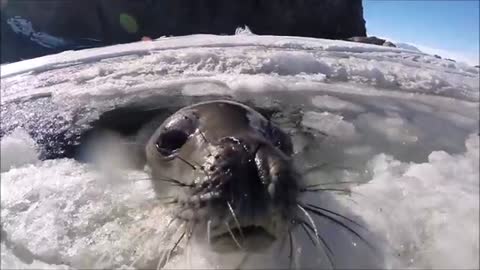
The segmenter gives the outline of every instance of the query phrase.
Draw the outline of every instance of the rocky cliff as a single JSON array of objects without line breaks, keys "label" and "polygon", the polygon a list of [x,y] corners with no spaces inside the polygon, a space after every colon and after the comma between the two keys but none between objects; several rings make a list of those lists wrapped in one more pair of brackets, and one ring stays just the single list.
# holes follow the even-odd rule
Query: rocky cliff
[{"label": "rocky cliff", "polygon": [[256,34],[303,36],[336,39],[343,39],[354,36],[365,36],[366,32],[361,0],[134,0],[100,0],[24,1],[2,0],[1,23],[2,27],[1,52],[2,63],[46,54],[69,49],[75,49],[136,41],[147,35],[154,38],[166,35],[184,35],[197,33],[232,34],[237,27],[247,25]]}]

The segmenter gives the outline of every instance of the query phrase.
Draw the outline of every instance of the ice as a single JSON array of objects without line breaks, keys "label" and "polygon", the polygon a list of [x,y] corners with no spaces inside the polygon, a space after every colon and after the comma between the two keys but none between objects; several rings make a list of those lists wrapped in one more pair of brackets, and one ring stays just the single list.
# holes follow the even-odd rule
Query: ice
[{"label": "ice", "polygon": [[416,268],[443,268],[456,269],[461,268],[476,269],[480,266],[478,254],[479,248],[479,168],[479,137],[475,134],[471,134],[466,141],[467,152],[457,155],[451,155],[443,151],[431,152],[426,163],[406,163],[396,160],[391,156],[381,154],[370,160],[369,167],[373,174],[371,181],[365,185],[359,186],[353,190],[359,192],[363,197],[352,196],[363,203],[356,210],[374,227],[384,232],[388,239],[393,253],[405,261],[399,268],[411,267]]},{"label": "ice", "polygon": [[[83,268],[99,267],[112,259],[121,266],[123,261],[131,262],[130,252],[140,248],[140,240],[143,248],[150,243],[143,238],[159,236],[155,229],[168,222],[168,216],[163,215],[162,209],[157,210],[150,205],[153,197],[153,193],[148,181],[140,181],[145,175],[134,175],[130,178],[118,179],[114,182],[106,181],[101,173],[71,160],[43,161],[40,165],[14,169],[2,174],[2,227],[7,233],[11,241],[23,246],[33,255],[24,259],[36,259],[52,265],[66,264],[74,267]],[[143,219],[148,215],[147,221]],[[155,250],[159,250],[158,245]]]},{"label": "ice", "polygon": [[316,106],[323,109],[336,110],[344,111],[344,110],[348,111],[349,110],[357,112],[362,112],[366,109],[356,104],[349,102],[343,100],[332,96],[326,95],[320,95],[322,96],[317,96],[313,98],[312,103]]},{"label": "ice", "polygon": [[28,134],[28,133],[21,129],[17,129],[10,134],[1,139],[1,144],[0,148],[1,162],[1,172],[7,171],[14,167],[19,167],[28,164],[33,164],[39,161],[35,142]]},{"label": "ice", "polygon": [[337,115],[326,112],[321,113],[315,112],[306,112],[303,117],[302,123],[304,127],[309,127],[313,129],[317,130],[330,136],[335,136],[336,138],[349,139],[354,136],[356,132],[354,125],[346,121],[344,121],[342,116]]},{"label": "ice", "polygon": [[[329,82],[346,81],[401,91],[448,96],[473,101],[478,100],[479,70],[458,62],[454,63],[421,53],[401,49],[349,42],[307,38],[246,35],[227,36],[193,35],[194,36],[162,38],[151,42],[142,42],[76,51],[70,51],[1,66],[2,72],[2,98],[8,100],[30,95],[32,87],[55,95],[63,93],[66,88],[69,96],[100,94],[107,88],[114,94],[157,88],[165,81],[183,79],[189,77],[217,79],[223,82],[239,74],[262,74],[283,79],[308,80],[321,78]],[[15,74],[22,74],[23,79],[19,82]],[[30,74],[24,72],[35,72]]]},{"label": "ice", "polygon": [[[402,49],[311,38],[264,36],[254,35],[246,29],[233,36],[196,35],[181,37],[163,37],[151,42],[142,42],[78,51],[70,51],[2,66],[1,95],[2,114],[1,165],[2,268],[155,268],[181,232],[181,226],[167,226],[172,216],[155,198],[146,173],[140,169],[133,169],[128,149],[119,134],[111,134],[95,143],[89,156],[94,164],[86,164],[70,159],[42,160],[41,149],[51,134],[72,138],[89,128],[89,124],[113,108],[145,103],[156,108],[182,106],[196,101],[217,98],[230,98],[263,108],[281,111],[273,120],[293,136],[297,162],[310,170],[304,175],[307,181],[317,182],[348,181],[358,183],[350,196],[343,194],[310,194],[307,199],[314,203],[330,206],[365,223],[375,240],[387,253],[380,256],[387,268],[479,268],[479,71],[473,67],[436,58],[427,54]],[[339,268],[371,268],[373,259],[362,242],[319,218],[317,224],[335,252]],[[200,244],[193,244],[187,248],[181,245],[165,268],[236,268],[242,254],[216,254]],[[278,254],[268,250],[249,259],[246,267],[269,268],[288,267],[288,251]],[[299,264],[329,267],[322,252],[312,247],[305,235],[297,233],[300,251]]]},{"label": "ice", "polygon": [[383,135],[387,140],[394,141],[404,144],[409,143],[414,143],[418,141],[418,137],[416,135],[421,133],[405,119],[395,113],[391,113],[391,115],[387,116],[380,116],[375,114],[369,113],[365,113],[360,115],[357,121],[364,123],[369,126],[372,130]]}]

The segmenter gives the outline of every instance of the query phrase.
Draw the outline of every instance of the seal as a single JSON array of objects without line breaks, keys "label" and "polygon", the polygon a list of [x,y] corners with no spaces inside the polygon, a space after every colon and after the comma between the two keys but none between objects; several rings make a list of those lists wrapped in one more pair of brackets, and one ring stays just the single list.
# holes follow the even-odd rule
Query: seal
[{"label": "seal", "polygon": [[290,248],[292,251],[292,231],[295,226],[300,225],[315,245],[323,241],[311,215],[323,217],[345,228],[361,238],[359,234],[338,217],[348,218],[329,210],[315,205],[302,203],[299,198],[302,193],[321,190],[315,185],[307,186],[302,182],[302,178],[292,161],[293,146],[290,137],[271,121],[250,107],[236,102],[224,100],[215,100],[196,104],[180,109],[164,121],[155,131],[146,144],[146,162],[151,174],[152,185],[159,198],[172,207],[173,218],[186,227],[177,242],[177,245],[186,234],[189,240],[193,235],[198,239],[207,239],[212,249],[219,252],[226,252],[240,249],[250,251],[256,251],[268,248],[276,240],[286,236],[290,236]]},{"label": "seal", "polygon": [[164,121],[151,137],[146,146],[146,156],[147,164],[151,171],[154,190],[161,197],[168,197],[173,199],[171,203],[176,205],[175,217],[192,224],[207,235],[210,243],[217,247],[231,240],[237,246],[247,247],[249,239],[262,237],[270,240],[261,243],[270,243],[279,235],[279,231],[286,223],[295,207],[298,188],[298,176],[290,160],[293,148],[289,136],[258,112],[242,104],[224,100],[215,100],[196,104],[179,110]]}]

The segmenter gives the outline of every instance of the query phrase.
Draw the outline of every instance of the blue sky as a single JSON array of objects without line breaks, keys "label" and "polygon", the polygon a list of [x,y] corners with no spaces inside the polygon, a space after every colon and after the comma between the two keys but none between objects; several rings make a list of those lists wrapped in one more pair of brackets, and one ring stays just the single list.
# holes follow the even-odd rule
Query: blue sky
[{"label": "blue sky", "polygon": [[479,26],[480,0],[453,0],[449,1],[435,0],[425,1],[411,0],[363,0],[364,14],[367,27],[367,34],[391,39],[395,41],[408,43],[416,45],[420,49],[428,53],[436,53],[442,56],[478,65],[479,59]]}]

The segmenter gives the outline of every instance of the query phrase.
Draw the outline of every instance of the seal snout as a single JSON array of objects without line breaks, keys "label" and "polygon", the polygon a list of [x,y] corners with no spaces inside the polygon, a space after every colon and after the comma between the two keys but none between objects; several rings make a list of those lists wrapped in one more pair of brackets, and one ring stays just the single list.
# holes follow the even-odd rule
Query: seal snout
[{"label": "seal snout", "polygon": [[262,239],[263,243],[272,243],[278,234],[280,220],[288,215],[289,207],[294,199],[296,190],[296,184],[294,172],[290,165],[288,157],[268,142],[260,139],[232,137],[222,139],[216,152],[212,153],[213,162],[206,166],[213,171],[210,180],[217,184],[214,192],[220,196],[223,206],[212,211],[213,216],[223,217],[216,223],[223,223],[227,226],[218,226],[212,232],[214,242],[228,242],[232,236],[238,241],[248,245],[249,239]]}]

